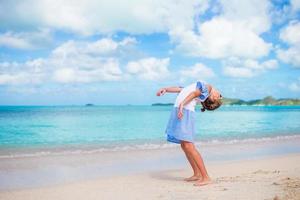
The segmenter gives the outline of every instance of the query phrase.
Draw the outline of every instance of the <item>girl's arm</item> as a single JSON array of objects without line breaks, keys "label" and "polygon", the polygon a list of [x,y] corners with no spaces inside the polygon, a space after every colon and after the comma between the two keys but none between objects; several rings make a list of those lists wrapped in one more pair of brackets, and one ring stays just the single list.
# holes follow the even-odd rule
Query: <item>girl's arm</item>
[{"label": "girl's arm", "polygon": [[164,87],[166,88],[162,88],[157,91],[157,96],[161,96],[165,94],[166,92],[171,93],[178,93],[183,89],[180,87]]},{"label": "girl's arm", "polygon": [[199,89],[196,89],[196,90],[192,92],[180,103],[178,113],[178,117],[180,120],[183,116],[183,107],[195,98],[199,96],[200,96],[201,93]]}]

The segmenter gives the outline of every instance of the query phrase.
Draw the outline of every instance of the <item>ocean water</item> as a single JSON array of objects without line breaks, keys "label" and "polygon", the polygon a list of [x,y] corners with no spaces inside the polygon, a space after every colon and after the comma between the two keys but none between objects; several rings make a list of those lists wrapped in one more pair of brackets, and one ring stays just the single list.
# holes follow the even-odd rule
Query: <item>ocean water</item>
[{"label": "ocean water", "polygon": [[[166,141],[165,130],[172,106],[161,107],[157,106],[96,106],[92,107],[78,106],[25,106],[9,107],[1,106],[0,111],[0,190],[31,188],[97,178],[141,172],[145,172],[175,169],[180,169],[188,167],[186,159],[178,144],[173,144]],[[203,156],[204,162],[213,162],[261,158],[269,156],[291,154],[300,152],[300,106],[224,106],[213,112],[196,112],[197,147]]]},{"label": "ocean water", "polygon": [[[55,148],[60,147],[67,148],[92,147],[104,150],[135,148],[150,148],[161,147],[169,145],[166,141],[165,130],[172,106],[94,106],[90,107],[82,106],[0,106],[0,150],[24,148]],[[245,140],[255,140],[273,138],[291,137],[300,136],[300,106],[224,106],[221,108],[212,112],[207,111],[203,113],[197,110],[196,115],[196,125],[197,141],[203,143],[230,142],[237,142]]]}]

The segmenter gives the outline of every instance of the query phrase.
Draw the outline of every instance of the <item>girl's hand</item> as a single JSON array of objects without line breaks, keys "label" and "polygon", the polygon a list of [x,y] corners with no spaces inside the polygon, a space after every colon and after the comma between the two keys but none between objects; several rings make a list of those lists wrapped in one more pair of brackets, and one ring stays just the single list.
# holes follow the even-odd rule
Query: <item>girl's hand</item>
[{"label": "girl's hand", "polygon": [[178,110],[177,118],[178,117],[180,119],[182,119],[183,115],[183,104],[180,104]]},{"label": "girl's hand", "polygon": [[166,93],[166,89],[164,88],[162,88],[158,90],[156,94],[157,96],[161,96],[165,94]]}]

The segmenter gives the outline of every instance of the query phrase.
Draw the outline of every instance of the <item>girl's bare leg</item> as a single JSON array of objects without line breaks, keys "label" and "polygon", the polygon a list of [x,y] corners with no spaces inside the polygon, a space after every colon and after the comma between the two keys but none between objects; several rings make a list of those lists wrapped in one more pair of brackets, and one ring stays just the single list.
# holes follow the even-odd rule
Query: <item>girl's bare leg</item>
[{"label": "girl's bare leg", "polygon": [[[201,154],[198,152],[196,148],[195,149],[196,158],[199,158],[199,161],[198,162],[196,161],[197,162],[200,169],[202,175],[202,179],[198,181],[198,182],[193,185],[198,186],[206,185],[212,183],[212,182],[206,170]],[[203,167],[200,167],[201,165]],[[200,164],[200,166],[199,165]]]},{"label": "girl's bare leg", "polygon": [[199,168],[198,168],[196,163],[193,158],[185,149],[183,144],[181,142],[181,146],[190,164],[192,168],[194,173],[191,177],[183,179],[186,181],[196,181],[201,179],[201,173]]},{"label": "girl's bare leg", "polygon": [[193,159],[200,171],[202,178],[194,185],[199,186],[206,185],[210,183],[211,183],[211,181],[210,177],[209,177],[206,169],[202,158],[200,154],[196,149],[193,143],[187,142],[183,142],[183,147],[186,151]]}]

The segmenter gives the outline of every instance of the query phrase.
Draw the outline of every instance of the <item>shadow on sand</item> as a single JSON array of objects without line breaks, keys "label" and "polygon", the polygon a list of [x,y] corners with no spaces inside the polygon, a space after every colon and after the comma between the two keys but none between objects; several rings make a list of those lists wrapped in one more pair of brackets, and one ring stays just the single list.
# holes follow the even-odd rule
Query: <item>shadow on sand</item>
[{"label": "shadow on sand", "polygon": [[157,179],[164,180],[179,181],[183,181],[184,179],[184,177],[180,176],[177,175],[182,173],[182,170],[167,170],[169,171],[165,170],[167,171],[152,172],[150,173],[150,177]]}]

